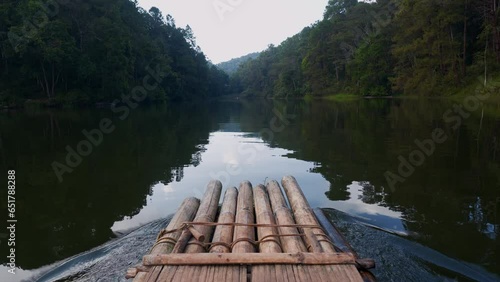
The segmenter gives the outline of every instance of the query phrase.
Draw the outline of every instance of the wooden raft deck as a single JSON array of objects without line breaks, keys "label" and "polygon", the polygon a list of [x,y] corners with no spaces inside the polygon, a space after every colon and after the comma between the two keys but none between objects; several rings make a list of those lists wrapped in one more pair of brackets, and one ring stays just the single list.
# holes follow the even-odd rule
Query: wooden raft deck
[{"label": "wooden raft deck", "polygon": [[315,215],[295,179],[291,176],[287,176],[281,181],[290,206],[288,206],[278,182],[270,181],[266,186],[258,185],[253,188],[250,182],[241,183],[239,189],[230,188],[226,191],[220,209],[219,204],[222,188],[220,181],[211,181],[208,185],[203,199],[189,198],[185,200],[169,224],[159,235],[149,254],[144,256],[142,265],[128,270],[126,278],[134,278],[133,282],[179,281],[239,281],[243,282],[250,281],[374,281],[374,277],[364,269],[374,267],[372,260],[360,260],[354,251],[336,245],[340,234],[332,234],[334,227],[324,218]]}]

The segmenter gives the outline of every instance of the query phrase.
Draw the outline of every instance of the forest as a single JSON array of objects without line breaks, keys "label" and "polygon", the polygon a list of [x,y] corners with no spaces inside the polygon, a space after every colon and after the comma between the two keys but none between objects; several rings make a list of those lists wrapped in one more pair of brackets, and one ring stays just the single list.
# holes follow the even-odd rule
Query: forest
[{"label": "forest", "polygon": [[369,1],[347,0],[329,0],[323,19],[307,27],[278,46],[271,45],[263,52],[253,54],[215,66],[208,59],[196,43],[191,27],[179,28],[170,15],[165,16],[155,7],[147,11],[140,7],[136,0],[22,0],[0,2],[0,107],[15,107],[28,102],[46,105],[87,105],[115,103],[126,100],[133,88],[145,84],[153,70],[161,72],[163,77],[155,87],[147,87],[146,102],[156,102],[203,99],[235,94],[247,97],[301,98],[329,97],[339,94],[366,96],[444,96],[471,91],[478,85],[478,78],[498,86],[500,70],[500,51],[499,0],[451,0],[431,1],[385,0]]},{"label": "forest", "polygon": [[225,72],[229,75],[231,75],[235,73],[238,69],[240,65],[241,65],[249,60],[257,58],[259,56],[259,52],[254,52],[241,57],[232,59],[228,61],[217,64],[217,67]]},{"label": "forest", "polygon": [[230,77],[210,63],[197,45],[191,27],[177,27],[172,16],[163,16],[159,9],[153,7],[148,12],[139,7],[137,1],[123,0],[54,0],[50,1],[34,0],[0,1],[0,106],[8,107],[21,105],[26,101],[47,105],[112,103],[130,94],[132,88],[143,84],[146,76],[150,74],[151,70],[160,71],[164,77],[158,85],[148,82],[157,87],[149,87],[145,102],[161,102],[167,100],[187,100],[200,99],[226,94]]},{"label": "forest", "polygon": [[499,82],[500,52],[499,0],[421,0],[417,1],[399,0],[360,1],[354,0],[330,0],[324,12],[324,18],[277,46],[270,45],[258,58],[241,65],[233,79],[238,91],[247,96],[256,96],[282,98],[297,97],[329,97],[336,94],[352,94],[366,96],[406,95],[411,96],[444,96],[472,90],[478,85],[478,77],[489,82]]}]

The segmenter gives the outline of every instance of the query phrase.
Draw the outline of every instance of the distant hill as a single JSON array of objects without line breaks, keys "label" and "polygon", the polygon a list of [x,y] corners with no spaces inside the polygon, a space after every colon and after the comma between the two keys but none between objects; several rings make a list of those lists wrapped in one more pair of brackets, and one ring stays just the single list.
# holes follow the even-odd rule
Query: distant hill
[{"label": "distant hill", "polygon": [[217,67],[222,70],[228,74],[231,74],[236,72],[241,64],[251,59],[253,59],[257,58],[260,54],[260,52],[256,52],[237,58],[231,59],[230,61],[224,62],[217,64]]}]

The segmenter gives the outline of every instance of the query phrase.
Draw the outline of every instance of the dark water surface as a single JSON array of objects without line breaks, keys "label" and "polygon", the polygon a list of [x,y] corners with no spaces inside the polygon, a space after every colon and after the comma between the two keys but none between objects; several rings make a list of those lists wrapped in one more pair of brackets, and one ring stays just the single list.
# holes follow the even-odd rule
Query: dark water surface
[{"label": "dark water surface", "polygon": [[[382,280],[442,281],[446,279],[492,281],[500,276],[500,104],[490,104],[461,116],[452,112],[453,102],[437,100],[362,100],[341,103],[325,102],[244,101],[145,107],[134,110],[124,121],[107,109],[95,110],[26,110],[0,113],[0,171],[15,168],[17,177],[17,198],[16,261],[20,269],[15,277],[7,273],[5,231],[0,231],[0,281],[40,280],[51,281],[121,281],[128,266],[136,264],[151,244],[157,233],[186,196],[200,197],[210,178],[217,177],[228,187],[247,179],[256,184],[291,174],[297,178],[312,206],[326,209],[361,255],[378,260],[376,275]],[[65,163],[68,146],[75,148],[85,137],[81,131],[96,129],[103,118],[112,119],[115,130],[103,136],[103,141],[59,182],[52,168],[53,162]],[[393,188],[386,182],[387,170],[399,175],[398,166],[408,161]],[[432,138],[435,129],[442,129],[443,144],[431,144],[425,140]],[[6,222],[6,192],[1,197],[3,211],[0,220]],[[419,154],[416,139],[426,144]]]}]

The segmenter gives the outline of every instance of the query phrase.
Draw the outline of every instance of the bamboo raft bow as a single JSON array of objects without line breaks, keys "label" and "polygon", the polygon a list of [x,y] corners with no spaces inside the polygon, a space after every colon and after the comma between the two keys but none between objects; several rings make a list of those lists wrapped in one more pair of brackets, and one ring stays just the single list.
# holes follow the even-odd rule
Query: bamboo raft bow
[{"label": "bamboo raft bow", "polygon": [[148,254],[144,256],[142,265],[128,269],[126,277],[136,282],[177,281],[236,281],[240,282],[253,281],[276,281],[280,282],[291,281],[375,281],[375,277],[367,270],[375,267],[374,261],[369,259],[360,259],[345,239],[319,209],[312,210],[296,180],[291,176],[287,176],[282,179],[282,185],[289,203],[289,207],[278,182],[274,181],[268,182],[266,187],[259,185],[253,188],[250,182],[241,183],[239,189],[233,187],[226,190],[221,208],[218,207],[223,185],[218,181],[211,181],[208,185],[203,199],[189,198],[184,201],[166,228],[160,232],[156,242]]}]

